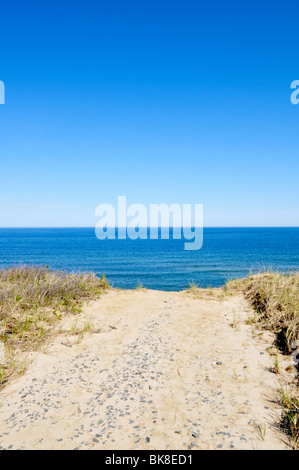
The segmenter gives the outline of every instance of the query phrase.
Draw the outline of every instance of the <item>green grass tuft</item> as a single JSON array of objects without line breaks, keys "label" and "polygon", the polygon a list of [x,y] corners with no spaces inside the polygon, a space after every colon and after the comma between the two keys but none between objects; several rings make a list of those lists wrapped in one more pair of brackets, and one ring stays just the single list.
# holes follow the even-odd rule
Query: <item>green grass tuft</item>
[{"label": "green grass tuft", "polygon": [[68,273],[60,271],[53,271],[48,268],[29,266],[21,266],[0,270],[0,341],[4,346],[6,359],[4,364],[0,364],[0,387],[12,373],[12,364],[17,364],[16,360],[7,359],[7,357],[14,358],[18,357],[19,353],[25,351],[29,352],[38,348],[41,343],[54,332],[57,322],[68,312],[75,315],[81,312],[82,302],[97,298],[109,285],[104,276],[99,277],[92,273]]}]

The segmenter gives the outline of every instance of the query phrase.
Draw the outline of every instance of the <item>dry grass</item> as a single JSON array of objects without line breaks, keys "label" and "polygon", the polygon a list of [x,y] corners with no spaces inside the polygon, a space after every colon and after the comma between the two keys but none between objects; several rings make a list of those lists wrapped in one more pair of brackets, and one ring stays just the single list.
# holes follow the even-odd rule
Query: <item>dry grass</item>
[{"label": "dry grass", "polygon": [[195,282],[190,282],[187,289],[184,291],[188,294],[190,294],[195,298],[205,300],[222,300],[226,298],[226,293],[223,288],[213,288],[209,287],[205,288],[198,287],[198,286]]},{"label": "dry grass", "polygon": [[246,297],[257,312],[256,321],[261,322],[264,327],[275,332],[277,336],[278,345],[283,352],[288,353],[292,353],[292,342],[299,338],[299,273],[291,275],[284,275],[273,272],[268,272],[250,276],[247,278],[227,282],[226,289],[230,292],[234,291],[243,292]]},{"label": "dry grass", "polygon": [[293,440],[294,449],[298,450],[299,446],[299,400],[294,394],[282,389],[281,394],[281,404],[284,409],[284,415],[282,419],[281,426],[285,432],[291,436]]},{"label": "dry grass", "polygon": [[67,313],[76,315],[81,312],[82,301],[96,298],[108,287],[108,283],[104,277],[98,277],[92,273],[82,274],[61,272],[39,267],[20,267],[0,270],[0,341],[5,350],[5,360],[0,358],[0,386],[5,383],[10,375],[15,372],[18,364],[19,372],[24,369],[24,364],[19,362],[20,353],[34,351],[50,336],[57,332],[60,319]]},{"label": "dry grass", "polygon": [[[291,354],[294,349],[294,344],[298,344],[299,334],[299,273],[288,275],[284,275],[273,272],[265,272],[243,279],[227,282],[226,289],[229,293],[238,292],[242,292],[254,308],[257,313],[251,321],[260,323],[263,327],[272,331],[276,334],[277,342],[277,347],[285,354]],[[294,448],[298,449],[299,439],[299,397],[298,386],[293,383],[292,392],[282,391],[280,403],[283,407],[284,411],[281,424],[284,430],[293,437]],[[277,373],[279,370],[277,355],[273,363],[273,371]]]}]

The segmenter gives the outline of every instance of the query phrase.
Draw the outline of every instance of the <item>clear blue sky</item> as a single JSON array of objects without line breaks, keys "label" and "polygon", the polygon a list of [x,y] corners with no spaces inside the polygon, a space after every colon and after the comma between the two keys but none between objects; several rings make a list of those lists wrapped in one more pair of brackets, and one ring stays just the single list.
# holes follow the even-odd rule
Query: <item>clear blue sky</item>
[{"label": "clear blue sky", "polygon": [[0,78],[6,86],[6,104],[0,106],[0,226],[95,226],[95,207],[102,202],[116,204],[118,195],[126,195],[129,203],[203,203],[205,226],[299,226],[299,106],[291,105],[291,81],[299,79],[299,6],[297,1],[199,1],[87,0],[17,1],[1,2],[0,21]]}]

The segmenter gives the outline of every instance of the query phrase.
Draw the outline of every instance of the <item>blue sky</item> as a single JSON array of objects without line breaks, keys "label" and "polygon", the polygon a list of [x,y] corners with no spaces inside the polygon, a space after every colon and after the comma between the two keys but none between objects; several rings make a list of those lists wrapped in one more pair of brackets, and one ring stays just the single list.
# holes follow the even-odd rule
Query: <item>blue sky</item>
[{"label": "blue sky", "polygon": [[5,83],[6,103],[0,106],[0,226],[94,226],[97,220],[94,214],[96,206],[101,203],[116,204],[118,195],[126,195],[129,204],[174,203],[203,203],[205,226],[299,226],[298,176],[299,172],[299,105],[290,104],[291,82],[298,79],[299,3],[288,1],[135,1],[13,1],[1,3],[1,22],[0,79]]}]

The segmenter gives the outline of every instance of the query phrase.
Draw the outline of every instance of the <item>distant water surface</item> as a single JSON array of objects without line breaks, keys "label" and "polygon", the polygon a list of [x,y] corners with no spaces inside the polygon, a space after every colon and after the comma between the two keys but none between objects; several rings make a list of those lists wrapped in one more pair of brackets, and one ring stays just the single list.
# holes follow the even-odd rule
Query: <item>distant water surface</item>
[{"label": "distant water surface", "polygon": [[299,271],[299,228],[204,228],[203,248],[197,251],[184,251],[184,240],[129,240],[107,240],[101,241],[97,239],[93,228],[62,228],[4,229],[0,230],[0,268],[20,264],[35,264],[68,271],[92,271],[98,274],[104,273],[113,286],[123,288],[134,288],[139,282],[150,289],[171,290],[180,290],[186,288],[191,281],[202,287],[224,285],[228,279],[246,276],[251,271],[256,271],[267,268],[272,268],[282,272]]}]

